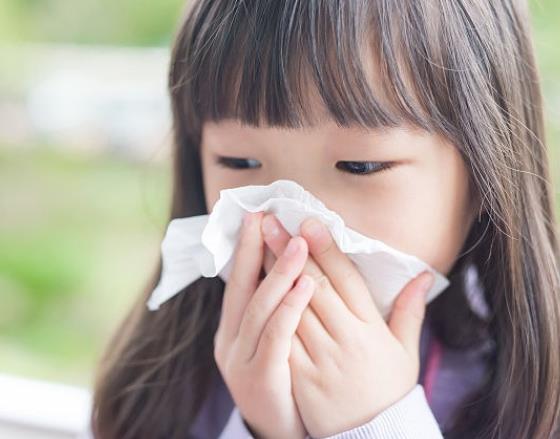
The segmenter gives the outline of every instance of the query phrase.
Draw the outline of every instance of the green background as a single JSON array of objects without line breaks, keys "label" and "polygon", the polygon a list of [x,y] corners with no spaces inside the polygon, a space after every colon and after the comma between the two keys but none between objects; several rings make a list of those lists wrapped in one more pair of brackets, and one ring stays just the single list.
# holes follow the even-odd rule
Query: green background
[{"label": "green background", "polygon": [[[95,363],[107,338],[144,284],[156,261],[169,203],[170,173],[165,163],[148,162],[136,163],[112,156],[85,157],[63,153],[53,145],[37,144],[11,148],[0,147],[0,297],[0,371],[86,385],[90,384]],[[183,9],[184,1],[108,0],[4,0],[0,17],[0,40],[7,42],[67,42],[84,44],[169,47]],[[545,95],[548,137],[557,201],[560,187],[560,80],[560,2],[556,0],[531,2],[537,53]]]}]

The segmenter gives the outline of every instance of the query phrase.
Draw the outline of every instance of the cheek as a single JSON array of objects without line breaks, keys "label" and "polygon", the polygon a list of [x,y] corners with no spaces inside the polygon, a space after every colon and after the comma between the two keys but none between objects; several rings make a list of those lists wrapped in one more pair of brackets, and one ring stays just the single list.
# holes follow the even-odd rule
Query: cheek
[{"label": "cheek", "polygon": [[219,198],[221,190],[226,189],[249,185],[257,185],[266,184],[270,182],[261,176],[256,176],[248,171],[238,171],[228,170],[214,165],[207,168],[203,164],[203,179],[206,204],[210,213],[212,208]]},{"label": "cheek", "polygon": [[391,187],[375,188],[367,193],[347,195],[338,199],[342,201],[331,203],[332,209],[340,213],[348,226],[367,236],[378,239],[399,250],[418,257],[445,275],[451,269],[461,249],[470,227],[470,199],[467,174],[460,167],[454,172],[450,172],[448,167],[446,172],[417,173],[413,178],[393,179]]},{"label": "cheek", "polygon": [[213,162],[211,158],[203,151],[201,155],[201,165],[205,199],[208,212],[211,212],[212,208],[219,198],[219,194],[222,189],[232,188],[252,184],[257,184],[254,177],[252,177],[250,172],[243,172],[231,170],[220,166]]},{"label": "cheek", "polygon": [[419,196],[411,201],[407,205],[392,223],[387,223],[385,229],[393,246],[420,258],[442,273],[448,273],[455,261],[463,245],[470,226],[466,207],[468,203],[468,194],[453,192],[446,188],[442,188],[437,196],[427,198]]}]

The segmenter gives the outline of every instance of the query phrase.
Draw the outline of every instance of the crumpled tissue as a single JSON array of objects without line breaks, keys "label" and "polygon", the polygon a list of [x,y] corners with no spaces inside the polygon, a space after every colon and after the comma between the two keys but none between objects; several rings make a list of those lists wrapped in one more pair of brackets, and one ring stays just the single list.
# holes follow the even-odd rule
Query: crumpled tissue
[{"label": "crumpled tissue", "polygon": [[212,277],[219,276],[227,282],[232,265],[234,252],[245,213],[263,211],[273,213],[291,236],[299,235],[299,225],[308,217],[315,217],[327,226],[339,248],[352,260],[363,277],[374,302],[384,319],[388,318],[395,299],[407,283],[423,271],[428,270],[434,273],[435,281],[426,298],[426,303],[430,302],[450,284],[446,277],[417,257],[398,250],[379,240],[365,236],[346,226],[342,218],[296,182],[289,180],[277,180],[268,185],[251,185],[221,190],[219,199],[209,214],[173,219],[169,224],[161,245],[162,259],[162,274],[146,305],[151,310],[157,310],[161,304],[171,298],[200,277]]}]

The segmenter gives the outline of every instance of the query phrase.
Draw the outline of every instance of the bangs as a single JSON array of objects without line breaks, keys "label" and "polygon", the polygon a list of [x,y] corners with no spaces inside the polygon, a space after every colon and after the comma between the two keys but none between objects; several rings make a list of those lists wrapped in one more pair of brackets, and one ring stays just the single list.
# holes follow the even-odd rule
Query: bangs
[{"label": "bangs", "polygon": [[265,125],[292,128],[311,126],[329,119],[341,126],[358,125],[370,128],[396,126],[406,122],[431,131],[437,114],[430,92],[417,85],[426,79],[416,63],[425,62],[426,54],[421,54],[416,43],[428,37],[417,33],[427,31],[408,9],[393,2],[356,0],[350,1],[317,0],[253,1],[216,0],[196,3],[186,23],[182,40],[176,45],[170,77],[170,92],[184,107],[185,116],[200,123],[205,120],[235,119],[253,126]]}]

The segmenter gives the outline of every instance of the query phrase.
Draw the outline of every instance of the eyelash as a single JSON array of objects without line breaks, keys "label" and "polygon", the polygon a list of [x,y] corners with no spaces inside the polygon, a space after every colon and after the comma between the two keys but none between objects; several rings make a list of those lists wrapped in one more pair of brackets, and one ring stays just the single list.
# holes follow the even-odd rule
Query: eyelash
[{"label": "eyelash", "polygon": [[[348,172],[354,176],[367,176],[388,170],[394,166],[394,162],[382,162],[360,161],[340,161],[342,162],[337,162],[336,167],[344,172]],[[349,172],[343,169],[341,165],[348,165],[348,164],[364,166],[369,169],[364,172]]]},{"label": "eyelash", "polygon": [[[396,164],[393,162],[382,162],[360,161],[341,161],[336,164],[337,169],[355,176],[366,176],[381,172],[391,168]],[[217,164],[223,167],[237,170],[256,169],[262,166],[257,160],[233,157],[218,156],[216,159]],[[369,168],[364,172],[350,172],[343,167],[350,165],[351,170],[353,165],[357,164]],[[259,166],[250,167],[244,165],[250,162]],[[355,171],[356,167],[353,168]]]}]

